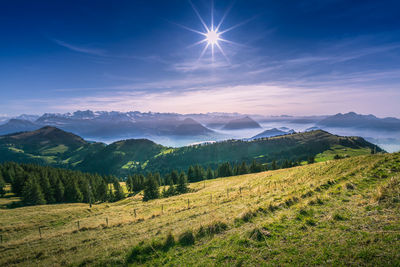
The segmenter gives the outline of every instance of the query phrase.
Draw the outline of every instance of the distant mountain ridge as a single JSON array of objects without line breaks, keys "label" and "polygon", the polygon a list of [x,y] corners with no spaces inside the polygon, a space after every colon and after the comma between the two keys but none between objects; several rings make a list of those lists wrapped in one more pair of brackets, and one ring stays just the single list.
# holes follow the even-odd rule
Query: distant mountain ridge
[{"label": "distant mountain ridge", "polygon": [[[191,117],[173,113],[162,113],[120,112],[93,111],[87,110],[85,111],[78,111],[71,113],[60,114],[56,113],[46,113],[32,121],[31,120],[13,119],[0,126],[0,134],[5,134],[23,131],[30,131],[38,129],[44,126],[52,126],[89,138],[122,138],[127,137],[162,136],[201,136],[215,133]],[[24,118],[34,119],[34,116],[24,115]]]},{"label": "distant mountain ridge", "polygon": [[294,130],[290,130],[284,131],[276,128],[272,128],[264,131],[250,138],[249,139],[249,140],[253,140],[261,138],[267,138],[271,137],[284,135],[288,134],[292,134],[296,132]]},{"label": "distant mountain ridge", "polygon": [[249,129],[262,128],[259,123],[258,123],[252,119],[248,116],[245,116],[245,117],[234,119],[225,124],[222,129],[225,130],[232,130]]},{"label": "distant mountain ridge", "polygon": [[17,119],[10,119],[9,121],[2,125],[0,125],[0,135],[1,135],[18,132],[29,131],[37,130],[37,129],[41,128],[41,126],[36,124],[33,122],[27,120]]},{"label": "distant mountain ridge", "polygon": [[384,130],[389,131],[400,131],[400,119],[395,118],[391,117],[383,118],[378,118],[373,115],[364,115],[358,114],[354,112],[350,112],[344,114],[340,113],[326,118],[317,123],[317,126],[334,127],[342,127],[372,129]]},{"label": "distant mountain ridge", "polygon": [[99,173],[123,176],[133,172],[157,172],[166,173],[173,169],[186,170],[191,165],[199,164],[204,167],[210,166],[214,168],[219,164],[225,162],[250,162],[256,159],[265,162],[288,160],[305,160],[310,156],[314,156],[325,151],[333,149],[337,146],[350,149],[361,149],[367,153],[372,150],[381,151],[381,149],[359,137],[345,137],[337,136],[321,130],[274,137],[266,139],[258,139],[253,141],[231,140],[213,143],[175,148],[166,147],[145,139],[133,139],[118,141],[108,145],[100,143],[90,143],[75,134],[69,133],[54,127],[47,126],[35,131],[18,133],[0,136],[0,162],[11,161],[26,163],[35,163]]}]

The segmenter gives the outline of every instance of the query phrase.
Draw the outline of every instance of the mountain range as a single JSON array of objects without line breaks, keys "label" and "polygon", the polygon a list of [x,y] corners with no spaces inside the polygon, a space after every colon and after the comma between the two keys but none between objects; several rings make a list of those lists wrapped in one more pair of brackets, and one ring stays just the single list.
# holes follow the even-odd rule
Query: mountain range
[{"label": "mountain range", "polygon": [[373,130],[396,131],[400,131],[400,120],[396,118],[391,117],[383,118],[378,118],[373,115],[363,115],[352,112],[343,114],[339,113],[333,116],[328,117],[318,122],[316,126],[329,127],[352,128],[368,129]]},{"label": "mountain range", "polygon": [[279,135],[297,131],[305,131],[321,129],[340,135],[350,135],[361,136],[383,147],[392,153],[400,149],[400,120],[396,118],[379,118],[373,115],[363,115],[352,112],[344,114],[340,113],[330,116],[290,116],[286,115],[278,116],[249,115],[236,113],[222,113],[188,114],[143,112],[135,111],[130,112],[102,111],[93,111],[87,110],[64,114],[54,113],[46,113],[40,116],[25,114],[12,118],[1,117],[0,123],[0,135],[18,132],[37,130],[45,126],[52,126],[78,135],[88,140],[110,143],[123,139],[149,139],[166,146],[179,147],[196,143],[221,141],[232,139],[254,139]]},{"label": "mountain range", "polygon": [[131,139],[118,141],[108,145],[101,143],[88,142],[73,133],[66,132],[55,127],[47,126],[37,130],[0,136],[0,162],[11,161],[54,166],[99,173],[123,176],[133,172],[155,172],[166,173],[173,169],[186,170],[191,165],[198,165],[215,168],[218,164],[226,162],[237,163],[244,161],[249,163],[254,160],[264,163],[270,163],[274,160],[280,162],[286,160],[303,161],[310,157],[329,151],[330,154],[346,152],[357,150],[361,153],[370,153],[371,150],[382,151],[381,149],[359,137],[342,137],[320,130],[259,139],[250,141],[240,140],[231,140],[207,144],[187,146],[178,148],[165,147],[146,139]]},{"label": "mountain range", "polygon": [[214,131],[204,125],[222,125],[222,127],[239,129],[254,128],[260,128],[259,124],[247,116],[243,118],[237,114],[212,113],[208,114],[193,114],[185,115],[173,113],[165,113],[117,112],[95,112],[88,110],[86,111],[77,111],[73,113],[58,114],[50,113],[46,113],[41,116],[23,115],[9,120],[0,127],[0,134],[6,134],[23,131],[30,131],[38,129],[44,126],[53,126],[85,137],[94,139],[101,138],[146,137],[155,136],[202,136],[215,135]]}]

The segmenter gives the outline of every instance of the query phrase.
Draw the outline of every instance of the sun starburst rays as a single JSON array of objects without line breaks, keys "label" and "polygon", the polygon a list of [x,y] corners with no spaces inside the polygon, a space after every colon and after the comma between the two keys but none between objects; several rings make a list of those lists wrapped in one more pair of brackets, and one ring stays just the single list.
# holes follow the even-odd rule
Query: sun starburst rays
[{"label": "sun starburst rays", "polygon": [[205,38],[187,47],[196,46],[205,43],[204,47],[201,52],[198,60],[201,60],[209,47],[211,51],[211,58],[214,62],[215,46],[218,50],[230,65],[229,59],[227,55],[224,51],[220,43],[225,42],[234,45],[238,44],[220,37],[225,33],[230,31],[246,23],[246,21],[233,26],[225,30],[221,31],[220,28],[225,19],[230,11],[233,5],[233,3],[230,5],[223,15],[221,19],[217,25],[214,25],[214,13],[213,0],[211,3],[211,22],[209,26],[205,23],[205,21],[200,14],[200,13],[196,7],[191,0],[189,0],[190,5],[199,19],[201,24],[204,28],[204,32],[187,27],[182,25],[177,24],[185,29],[201,35],[205,37]]}]

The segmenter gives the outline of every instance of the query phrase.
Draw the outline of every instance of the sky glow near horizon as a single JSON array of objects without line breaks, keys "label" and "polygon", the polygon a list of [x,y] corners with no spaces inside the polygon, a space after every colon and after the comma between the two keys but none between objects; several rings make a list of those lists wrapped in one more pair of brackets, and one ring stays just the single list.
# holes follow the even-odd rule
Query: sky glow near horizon
[{"label": "sky glow near horizon", "polygon": [[0,115],[16,115],[24,113],[66,112],[89,109],[96,110],[173,112],[184,113],[229,112],[270,115],[314,115],[353,111],[360,113],[400,117],[400,18],[397,13],[400,7],[398,1],[344,1],[338,0],[282,1],[242,0],[232,1],[204,0],[182,1],[178,0],[162,1],[143,1],[79,1],[8,1],[0,4],[0,31],[2,35],[0,46]]}]

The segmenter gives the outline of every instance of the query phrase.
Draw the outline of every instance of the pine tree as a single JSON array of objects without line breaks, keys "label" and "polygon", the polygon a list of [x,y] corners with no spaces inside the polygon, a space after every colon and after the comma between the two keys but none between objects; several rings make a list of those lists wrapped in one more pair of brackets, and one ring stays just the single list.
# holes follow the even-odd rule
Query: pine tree
[{"label": "pine tree", "polygon": [[206,178],[209,179],[213,179],[214,178],[214,174],[211,168],[209,167],[208,166],[207,171]]},{"label": "pine tree", "polygon": [[233,175],[239,175],[240,174],[239,167],[236,163],[233,168]]},{"label": "pine tree", "polygon": [[177,171],[175,170],[173,170],[170,175],[170,177],[175,185],[176,183],[177,185],[179,175]]},{"label": "pine tree", "polygon": [[245,174],[249,173],[248,167],[247,166],[245,162],[243,161],[239,168],[239,174]]},{"label": "pine tree", "polygon": [[22,201],[27,205],[39,205],[46,204],[46,201],[43,194],[39,184],[35,179],[29,179],[25,184],[22,191]]},{"label": "pine tree", "polygon": [[103,201],[103,202],[107,200],[108,196],[107,192],[108,186],[105,180],[104,179],[100,179],[102,180],[98,183],[96,190],[97,194],[97,200]]},{"label": "pine tree", "polygon": [[278,169],[277,163],[276,160],[274,160],[271,165],[271,169],[274,170]]},{"label": "pine tree", "polygon": [[114,178],[113,184],[114,190],[114,201],[117,201],[122,199],[125,198],[125,195],[121,186],[117,178]]},{"label": "pine tree", "polygon": [[108,193],[107,197],[108,201],[113,202],[115,198],[114,195],[114,191],[113,193],[112,185],[111,187],[108,183]]},{"label": "pine tree", "polygon": [[159,198],[159,186],[158,182],[151,173],[149,173],[146,178],[144,189],[143,201],[147,201],[151,199],[155,199]]},{"label": "pine tree", "polygon": [[128,190],[128,192],[132,193],[133,191],[133,185],[132,187],[133,183],[133,180],[131,175],[129,175],[126,182],[126,186]]},{"label": "pine tree", "polygon": [[0,197],[3,197],[5,194],[6,193],[5,188],[5,182],[3,178],[1,171],[0,174]]},{"label": "pine tree", "polygon": [[54,192],[55,190],[55,198],[56,202],[60,203],[64,201],[64,190],[65,192],[64,186],[61,180],[59,178],[57,182],[56,181],[56,186]]},{"label": "pine tree", "polygon": [[189,166],[188,173],[187,171],[188,175],[188,179],[190,182],[195,181],[195,172],[193,166]]},{"label": "pine tree", "polygon": [[165,193],[166,198],[167,197],[172,196],[176,194],[176,191],[173,180],[170,177],[169,181],[168,188]]},{"label": "pine tree", "polygon": [[187,181],[187,180],[186,176],[184,172],[181,172],[181,174],[179,176],[177,185],[176,190],[179,194],[182,194],[188,192]]},{"label": "pine tree", "polygon": [[42,173],[39,179],[39,183],[46,200],[47,203],[54,203],[55,201],[54,195],[53,193],[53,189],[50,185],[49,179],[47,175],[43,173]]},{"label": "pine tree", "polygon": [[251,173],[255,173],[260,172],[264,170],[264,167],[259,163],[255,160],[253,160],[250,166],[249,171]]},{"label": "pine tree", "polygon": [[81,191],[80,190],[76,180],[74,178],[72,181],[71,179],[65,188],[65,197],[66,201],[75,203],[79,203],[83,201],[83,196]]},{"label": "pine tree", "polygon": [[225,162],[227,163],[220,164],[218,167],[218,177],[228,177],[233,175],[232,167],[231,166],[229,162]]}]

